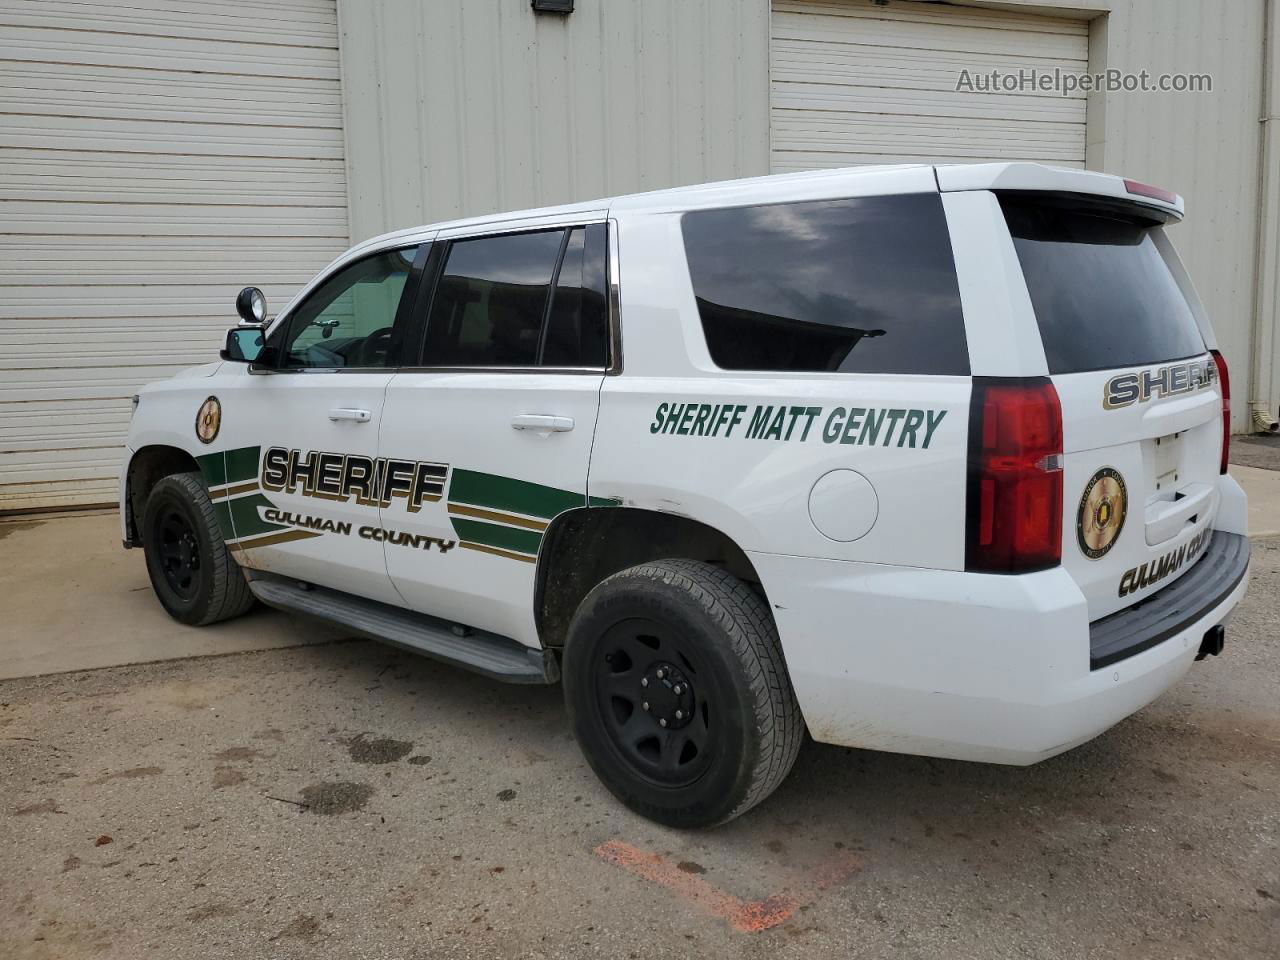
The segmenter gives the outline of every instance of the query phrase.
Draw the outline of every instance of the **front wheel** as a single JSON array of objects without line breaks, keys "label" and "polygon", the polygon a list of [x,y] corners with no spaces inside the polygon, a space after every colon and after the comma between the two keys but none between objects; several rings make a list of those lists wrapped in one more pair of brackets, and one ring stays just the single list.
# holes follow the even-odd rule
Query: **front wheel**
[{"label": "front wheel", "polygon": [[238,616],[252,607],[254,600],[241,568],[231,555],[220,532],[212,504],[200,476],[194,472],[162,477],[148,496],[142,517],[142,537],[148,573],[157,598],[173,618],[183,623],[201,626]]},{"label": "front wheel", "polygon": [[638,565],[607,578],[588,594],[571,622],[564,655],[565,697],[576,737],[594,771],[616,797],[639,814],[669,826],[688,828],[712,826],[733,819],[765,799],[784,779],[796,759],[804,728],[768,605],[743,582],[720,568],[699,561],[665,560]]}]

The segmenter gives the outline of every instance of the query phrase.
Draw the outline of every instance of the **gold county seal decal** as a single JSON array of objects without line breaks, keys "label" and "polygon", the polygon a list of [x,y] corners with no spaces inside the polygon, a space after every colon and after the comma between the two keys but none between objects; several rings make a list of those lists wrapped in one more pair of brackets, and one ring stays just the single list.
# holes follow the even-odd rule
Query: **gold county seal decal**
[{"label": "gold county seal decal", "polygon": [[219,432],[221,420],[221,409],[219,399],[215,396],[209,396],[200,407],[197,414],[195,424],[196,435],[202,443],[209,444],[215,440]]},{"label": "gold county seal decal", "polygon": [[1077,518],[1077,532],[1079,548],[1091,560],[1101,559],[1110,550],[1123,528],[1127,511],[1127,489],[1123,478],[1113,467],[1102,467],[1092,477],[1086,487],[1080,501]]}]

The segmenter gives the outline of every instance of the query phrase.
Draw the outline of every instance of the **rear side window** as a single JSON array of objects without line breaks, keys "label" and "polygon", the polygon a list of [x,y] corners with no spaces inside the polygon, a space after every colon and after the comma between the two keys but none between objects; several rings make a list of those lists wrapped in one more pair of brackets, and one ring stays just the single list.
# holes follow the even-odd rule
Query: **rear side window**
[{"label": "rear side window", "polygon": [[698,309],[712,360],[721,368],[735,370],[964,375],[970,370],[960,299],[944,212],[938,194],[912,194],[757,206],[686,213],[682,221],[684,244]]},{"label": "rear side window", "polygon": [[558,272],[543,337],[540,366],[563,366],[604,367],[606,353],[605,224],[573,228],[569,233],[564,255]]},{"label": "rear side window", "polygon": [[597,225],[452,241],[432,298],[422,362],[431,366],[467,367],[604,366],[607,325],[604,286],[605,226]]},{"label": "rear side window", "polygon": [[1004,194],[1000,198],[1034,308],[1050,373],[1061,374],[1144,365],[1200,355],[1207,349],[1192,312],[1152,236],[1159,225],[1116,208],[1057,198]]}]

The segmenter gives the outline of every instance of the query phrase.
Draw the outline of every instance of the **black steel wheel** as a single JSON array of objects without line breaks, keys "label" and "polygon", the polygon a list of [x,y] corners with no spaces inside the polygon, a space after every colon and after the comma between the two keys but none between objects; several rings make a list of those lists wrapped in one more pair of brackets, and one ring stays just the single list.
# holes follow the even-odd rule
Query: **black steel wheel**
[{"label": "black steel wheel", "polygon": [[169,506],[159,518],[156,530],[158,560],[165,579],[169,587],[178,598],[188,602],[194,598],[199,586],[200,556],[199,544],[193,525],[185,512]]},{"label": "black steel wheel", "polygon": [[673,787],[688,786],[707,770],[715,744],[708,684],[699,684],[697,647],[665,624],[644,617],[622,620],[606,632],[595,660],[595,687],[602,724],[613,746],[638,773],[656,784]]},{"label": "black steel wheel", "polygon": [[711,826],[738,816],[768,796],[789,773],[803,735],[803,726],[768,605],[747,585],[722,569],[695,560],[663,560],[632,567],[602,581],[584,600],[571,623],[563,659],[565,695],[576,737],[593,769],[612,793],[635,811],[666,825],[691,828]]},{"label": "black steel wheel", "polygon": [[205,625],[240,615],[252,607],[254,600],[241,569],[227,548],[204,483],[198,473],[184,473],[163,477],[148,494],[141,522],[142,539],[149,577],[157,597],[170,615],[181,622],[193,625]]}]

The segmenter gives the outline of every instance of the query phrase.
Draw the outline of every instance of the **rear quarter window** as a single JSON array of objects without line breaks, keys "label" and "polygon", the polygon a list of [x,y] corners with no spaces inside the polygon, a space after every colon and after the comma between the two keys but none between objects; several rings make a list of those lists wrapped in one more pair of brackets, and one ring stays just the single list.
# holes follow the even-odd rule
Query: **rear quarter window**
[{"label": "rear quarter window", "polygon": [[767,205],[691,212],[681,218],[684,244],[698,309],[711,357],[718,367],[731,370],[966,375],[970,370],[962,311],[945,217],[938,194],[914,194]]},{"label": "rear quarter window", "polygon": [[1190,307],[1153,237],[1162,227],[1135,212],[1079,199],[1005,194],[999,197],[1029,292],[1051,374],[1064,374],[1147,365],[1200,355],[1207,349]]}]

